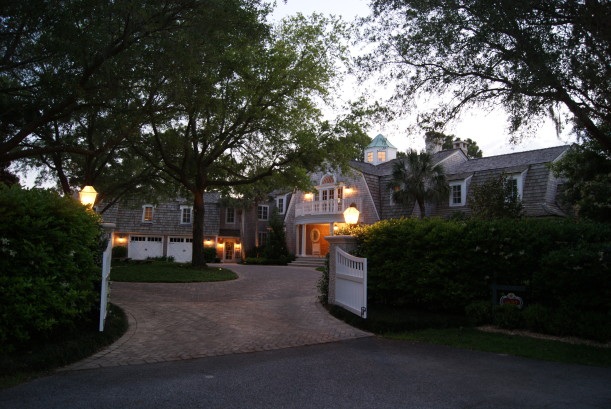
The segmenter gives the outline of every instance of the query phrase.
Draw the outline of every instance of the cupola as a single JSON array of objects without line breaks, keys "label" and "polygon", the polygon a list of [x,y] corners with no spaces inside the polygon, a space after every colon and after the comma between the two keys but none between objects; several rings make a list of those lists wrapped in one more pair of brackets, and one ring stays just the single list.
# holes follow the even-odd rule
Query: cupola
[{"label": "cupola", "polygon": [[379,134],[373,140],[364,150],[364,161],[371,164],[376,165],[387,162],[396,158],[397,154],[397,148],[390,143],[383,135]]}]

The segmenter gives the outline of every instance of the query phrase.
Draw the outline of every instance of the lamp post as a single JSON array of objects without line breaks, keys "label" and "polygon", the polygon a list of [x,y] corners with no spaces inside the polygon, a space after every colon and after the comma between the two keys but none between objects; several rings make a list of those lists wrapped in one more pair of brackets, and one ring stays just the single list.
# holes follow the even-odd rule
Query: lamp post
[{"label": "lamp post", "polygon": [[358,222],[360,213],[358,209],[356,208],[356,204],[353,203],[353,204],[344,211],[343,216],[344,214],[344,219],[347,224],[351,226],[356,225]]},{"label": "lamp post", "polygon": [[[107,315],[107,311],[109,295],[109,284],[112,250],[112,234],[115,227],[115,223],[101,223],[107,243],[102,255],[102,274],[100,300],[100,306],[99,329],[100,333],[104,331],[105,320]],[[97,191],[91,186],[85,186],[79,193],[79,197],[82,204],[91,208],[93,208],[93,206],[97,197]]]}]

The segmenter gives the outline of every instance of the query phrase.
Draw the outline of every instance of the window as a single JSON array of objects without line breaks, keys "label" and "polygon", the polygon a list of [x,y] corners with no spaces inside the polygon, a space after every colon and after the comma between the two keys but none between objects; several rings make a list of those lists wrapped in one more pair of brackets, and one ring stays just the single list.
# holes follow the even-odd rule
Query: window
[{"label": "window", "polygon": [[334,182],[334,177],[332,175],[328,175],[322,178],[321,185],[328,184],[333,184]]},{"label": "window", "polygon": [[367,155],[367,162],[373,162],[373,152],[368,152]]},{"label": "window", "polygon": [[140,236],[131,236],[130,241],[135,242],[142,242],[146,241],[146,237]]},{"label": "window", "polygon": [[258,242],[257,246],[260,247],[266,245],[268,240],[268,232],[258,232],[258,238],[257,236]]},{"label": "window", "polygon": [[150,242],[162,242],[162,237],[147,237],[147,241]]},{"label": "window", "polygon": [[449,184],[450,190],[449,207],[463,206],[466,204],[466,181],[462,181],[452,182]]},{"label": "window", "polygon": [[280,214],[284,214],[285,210],[284,208],[284,204],[285,198],[283,197],[279,198],[277,198],[277,203],[278,213]]},{"label": "window", "polygon": [[191,224],[192,222],[192,207],[188,206],[181,206],[180,208],[181,216],[180,223],[183,224]]},{"label": "window", "polygon": [[382,162],[386,161],[386,152],[384,151],[379,151],[378,150],[377,155],[378,162]]},{"label": "window", "polygon": [[507,176],[507,183],[509,187],[512,197],[516,197],[517,195],[518,200],[522,200],[523,188],[523,174],[515,174]]},{"label": "window", "polygon": [[231,224],[235,223],[235,209],[233,208],[227,208],[226,211],[226,223]]},{"label": "window", "polygon": [[153,219],[153,206],[151,205],[144,205],[143,207],[142,222],[151,223],[152,223]]},{"label": "window", "polygon": [[258,220],[268,220],[269,210],[267,205],[259,205],[257,209],[257,212]]}]

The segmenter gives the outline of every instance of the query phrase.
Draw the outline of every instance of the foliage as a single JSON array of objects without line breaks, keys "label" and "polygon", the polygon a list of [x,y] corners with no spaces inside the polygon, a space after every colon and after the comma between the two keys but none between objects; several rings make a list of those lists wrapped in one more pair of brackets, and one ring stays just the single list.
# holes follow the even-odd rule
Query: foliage
[{"label": "foliage", "polygon": [[269,220],[269,227],[270,229],[267,242],[266,242],[262,253],[263,257],[271,260],[278,259],[285,259],[289,257],[289,252],[286,243],[285,225],[284,222],[283,217],[278,214],[278,211],[275,207]]},{"label": "foliage", "polygon": [[114,246],[112,249],[112,258],[126,258],[128,254],[127,246],[123,246],[119,245],[118,246]]},{"label": "foliage", "polygon": [[217,251],[215,247],[204,247],[203,252],[203,256],[206,263],[212,263],[216,262],[217,258]]},{"label": "foliage", "polygon": [[590,137],[598,141],[607,153],[611,152],[611,137],[605,129],[611,116],[611,102],[607,84],[611,74],[610,28],[607,23],[611,18],[611,7],[604,1],[556,0],[459,0],[451,1],[423,0],[376,0],[372,2],[374,14],[370,27],[369,39],[378,43],[378,47],[362,64],[371,71],[382,69],[386,80],[398,82],[395,98],[406,105],[415,104],[419,95],[435,94],[445,96],[449,102],[441,107],[430,121],[442,123],[457,116],[465,107],[483,105],[504,107],[509,115],[511,133],[532,126],[540,116],[551,115],[559,127],[567,118],[588,131]]},{"label": "foliage", "polygon": [[51,191],[35,189],[23,190],[16,185],[10,188],[0,185],[0,262],[0,286],[2,294],[0,302],[0,343],[5,349],[33,338],[41,339],[58,328],[72,326],[96,307],[95,284],[99,279],[99,269],[95,264],[101,252],[99,218],[75,200],[59,196]]},{"label": "foliage", "polygon": [[[441,144],[443,150],[449,150],[453,149],[453,142],[462,140],[454,135],[448,135],[441,132],[428,130],[425,135],[425,140],[435,140]],[[475,141],[470,138],[464,140],[468,145],[466,154],[469,159],[481,158],[483,155],[483,153]]]},{"label": "foliage", "polygon": [[330,252],[325,257],[325,262],[322,268],[322,274],[317,283],[317,288],[319,292],[318,300],[324,305],[328,305],[329,295],[329,274]]},{"label": "foliage", "polygon": [[611,160],[608,153],[603,150],[597,142],[587,141],[580,145],[574,145],[561,160],[551,165],[553,171],[556,176],[567,179],[560,194],[562,201],[575,209],[575,213],[580,217],[605,222],[611,222]]},{"label": "foliage", "polygon": [[[370,303],[403,306],[431,311],[462,312],[469,306],[468,316],[484,323],[489,313],[478,301],[490,302],[490,284],[527,286],[528,290],[525,296],[527,304],[538,304],[557,311],[554,315],[565,320],[549,330],[559,332],[567,331],[572,335],[596,337],[585,325],[580,325],[576,316],[597,326],[610,325],[611,298],[610,225],[550,219],[490,220],[446,221],[439,219],[398,219],[382,221],[353,231],[358,241],[358,255],[368,258],[368,290]],[[506,325],[512,325],[514,316],[502,310],[500,314]]]},{"label": "foliage", "polygon": [[393,165],[392,178],[388,185],[389,188],[393,190],[393,200],[409,208],[411,202],[414,201],[418,204],[421,218],[426,216],[425,202],[437,202],[447,197],[448,191],[448,187],[442,165],[434,165],[430,154],[425,152],[419,153],[414,150],[409,150],[404,160],[396,161]]},{"label": "foliage", "polygon": [[470,193],[468,200],[473,216],[486,219],[503,218],[520,218],[523,214],[523,206],[520,198],[515,191],[508,176],[502,173],[496,177],[488,179],[480,184],[471,184]]}]

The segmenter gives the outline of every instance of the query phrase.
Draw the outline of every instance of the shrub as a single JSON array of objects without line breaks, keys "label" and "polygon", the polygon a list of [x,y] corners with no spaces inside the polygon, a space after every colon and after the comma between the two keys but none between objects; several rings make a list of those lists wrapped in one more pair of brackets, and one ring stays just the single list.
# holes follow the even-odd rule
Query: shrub
[{"label": "shrub", "polygon": [[112,249],[112,258],[126,258],[128,253],[127,247],[123,246],[114,246]]},{"label": "shrub", "polygon": [[494,312],[492,304],[488,301],[475,301],[467,306],[465,310],[466,315],[471,321],[473,325],[482,325],[489,324],[493,322]]},{"label": "shrub", "polygon": [[507,304],[495,306],[494,313],[494,324],[501,328],[508,329],[514,329],[523,328],[524,326],[522,312],[517,306]]},{"label": "shrub", "polygon": [[38,189],[24,190],[16,186],[9,188],[0,185],[0,287],[2,294],[0,298],[0,347],[9,350],[17,344],[39,337],[43,338],[56,329],[69,326],[88,314],[96,305],[95,283],[99,281],[99,267],[95,265],[101,251],[99,218],[75,200],[59,196],[51,191]]},{"label": "shrub", "polygon": [[317,288],[319,292],[319,296],[318,297],[319,301],[323,304],[328,304],[329,288],[329,271],[330,255],[331,254],[327,253],[324,266],[322,268],[322,274],[320,278],[317,283]]},{"label": "shrub", "polygon": [[216,248],[214,247],[204,247],[203,252],[204,261],[207,263],[211,263],[216,262],[217,256]]}]

